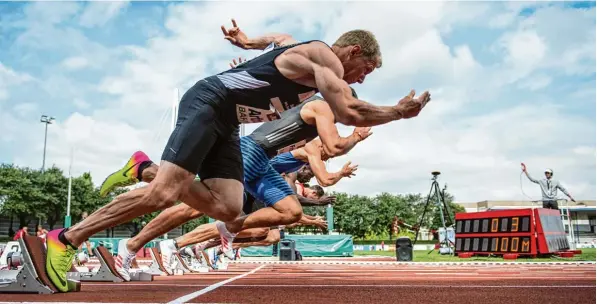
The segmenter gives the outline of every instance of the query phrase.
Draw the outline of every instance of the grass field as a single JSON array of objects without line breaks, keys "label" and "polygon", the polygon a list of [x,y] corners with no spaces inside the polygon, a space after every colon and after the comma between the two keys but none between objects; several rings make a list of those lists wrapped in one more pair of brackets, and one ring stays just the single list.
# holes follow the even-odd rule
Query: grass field
[{"label": "grass field", "polygon": [[[505,260],[501,257],[481,257],[461,258],[449,255],[440,255],[437,250],[434,251],[427,255],[428,251],[414,251],[413,262],[446,262],[455,261],[462,262],[485,261],[539,261],[543,262],[550,261],[596,261],[596,248],[582,248],[582,254],[576,255],[572,258],[561,258],[556,256],[549,258],[528,258],[520,257],[516,260]],[[354,256],[388,256],[395,257],[395,251],[354,251]]]}]

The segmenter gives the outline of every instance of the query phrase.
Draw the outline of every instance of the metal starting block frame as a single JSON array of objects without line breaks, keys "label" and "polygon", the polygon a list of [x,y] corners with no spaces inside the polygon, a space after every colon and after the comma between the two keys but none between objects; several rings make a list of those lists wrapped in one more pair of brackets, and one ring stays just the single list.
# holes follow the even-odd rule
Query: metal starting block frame
[{"label": "metal starting block frame", "polygon": [[152,259],[152,263],[150,264],[149,268],[142,271],[142,272],[147,273],[153,275],[167,276],[168,274],[164,269],[162,264],[161,261],[161,256],[156,247],[151,247],[150,250],[150,254]]},{"label": "metal starting block frame", "polygon": [[176,274],[183,274],[195,272],[189,268],[183,260],[179,253],[175,253],[174,256],[175,262],[176,264],[173,270],[173,273]]},{"label": "metal starting block frame", "polygon": [[[113,283],[125,282],[125,280],[120,276],[116,270],[114,258],[110,252],[103,246],[99,246],[92,249],[101,264],[97,272],[68,272],[67,277],[68,279],[91,282],[115,282]],[[149,274],[142,275],[135,272],[131,274],[131,281],[153,281],[153,276]]]},{"label": "metal starting block frame", "polygon": [[183,258],[181,254],[179,252],[177,255],[178,260],[180,260],[183,267],[184,267],[191,273],[205,273],[209,272],[210,267],[205,264],[206,265],[201,264],[200,266],[193,266],[195,260],[197,263],[201,263],[196,258],[195,256],[188,257],[190,258],[188,259]]},{"label": "metal starting block frame", "polygon": [[[102,253],[105,253],[101,251],[107,251],[104,246],[99,246],[92,249],[95,255],[98,259],[100,263],[100,266],[97,272],[68,272],[66,277],[74,280],[78,280],[83,282],[87,281],[92,282],[116,282],[114,283],[125,282],[115,270],[113,273],[107,263],[112,262],[112,266],[114,267],[114,261],[110,254],[110,261],[106,261],[109,259]],[[101,247],[105,250],[100,250]]]},{"label": "metal starting block frame", "polygon": [[[49,279],[46,273],[46,254],[45,247],[41,239],[35,236],[26,235],[19,240],[21,255],[23,262],[23,266],[17,270],[4,270],[0,271],[0,293],[25,293],[52,294],[58,292],[58,290]],[[68,291],[80,291],[80,282],[67,279]]]}]

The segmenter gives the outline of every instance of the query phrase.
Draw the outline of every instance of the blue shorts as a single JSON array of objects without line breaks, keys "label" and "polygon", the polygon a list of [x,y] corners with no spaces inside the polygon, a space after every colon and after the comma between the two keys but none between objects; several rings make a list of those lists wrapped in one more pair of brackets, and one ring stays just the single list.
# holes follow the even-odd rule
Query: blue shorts
[{"label": "blue shorts", "polygon": [[267,155],[263,149],[249,137],[246,136],[241,138],[241,150],[243,159],[244,179],[244,184],[245,190],[257,199],[263,202],[266,207],[270,207],[288,196],[296,194],[295,193],[281,175],[273,168]]},{"label": "blue shorts", "polygon": [[269,161],[270,163],[275,170],[279,173],[291,173],[296,171],[306,164],[306,163],[293,157],[292,152],[287,152],[278,155]]}]

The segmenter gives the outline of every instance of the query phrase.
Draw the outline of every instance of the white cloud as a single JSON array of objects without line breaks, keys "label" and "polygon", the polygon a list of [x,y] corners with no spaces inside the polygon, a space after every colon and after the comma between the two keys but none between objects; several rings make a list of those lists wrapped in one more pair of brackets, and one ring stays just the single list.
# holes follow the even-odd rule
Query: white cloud
[{"label": "white cloud", "polygon": [[10,68],[5,66],[0,61],[0,101],[7,99],[9,96],[8,91],[7,91],[9,87],[18,85],[33,80],[33,77],[25,73],[20,73],[16,72]]},{"label": "white cloud", "polygon": [[559,70],[563,69],[567,75],[580,74],[589,75],[595,72],[595,7],[588,9],[580,10],[567,7],[561,7],[553,6],[537,10],[535,14],[524,21],[520,22],[520,29],[533,29],[549,47],[545,59],[542,63],[542,66],[552,68]]},{"label": "white cloud", "polygon": [[90,107],[90,104],[84,100],[78,98],[74,100],[73,103],[74,104],[76,108],[81,109],[86,109]]},{"label": "white cloud", "polygon": [[[532,17],[519,17],[520,6],[529,7],[528,3],[503,4],[483,3],[391,2],[376,3],[376,15],[362,14],[371,5],[362,3],[339,4],[331,2],[318,3],[318,14],[312,14],[312,8],[298,3],[289,2],[235,3],[235,17],[242,29],[250,36],[271,32],[298,32],[301,38],[320,38],[330,44],[345,30],[363,27],[376,33],[382,47],[384,66],[369,76],[365,84],[354,86],[362,98],[383,105],[394,104],[413,87],[419,92],[429,88],[434,99],[419,117],[374,128],[374,135],[347,156],[331,161],[331,167],[337,170],[348,159],[360,165],[356,177],[341,181],[334,189],[353,193],[370,194],[382,192],[425,192],[429,190],[430,170],[442,170],[441,179],[449,184],[449,190],[460,201],[495,199],[522,199],[519,162],[525,161],[533,172],[547,166],[554,167],[559,177],[578,198],[595,198],[595,121],[556,104],[569,96],[551,95],[548,90],[561,84],[551,80],[563,74],[595,73],[594,48],[594,18],[587,13],[560,8],[540,7]],[[215,2],[170,4],[165,14],[165,31],[160,31],[141,46],[107,47],[72,29],[50,28],[29,28],[24,37],[46,37],[44,42],[19,39],[20,46],[74,48],[92,50],[86,55],[71,52],[67,57],[85,59],[109,70],[98,83],[71,85],[73,78],[60,74],[46,80],[41,88],[50,96],[63,96],[78,108],[90,110],[88,114],[72,113],[49,129],[48,160],[67,169],[71,145],[75,147],[75,172],[91,171],[97,184],[136,150],[144,150],[157,162],[170,131],[169,111],[175,86],[184,91],[201,78],[227,67],[223,64],[235,56],[251,57],[252,53],[235,49],[224,40],[219,29],[220,24],[229,25],[230,13],[228,5]],[[493,43],[495,59],[489,60],[484,52],[490,45],[475,50],[465,42],[448,46],[446,35],[463,26],[508,29]],[[20,143],[30,149],[17,157],[17,163],[39,165],[43,132],[37,132],[37,125],[6,119],[13,124],[9,130],[13,141],[23,138]],[[573,92],[578,103],[594,103],[595,89],[574,84],[566,91]],[[89,102],[98,91],[110,95],[104,103]],[[524,192],[536,195],[538,190],[523,181]],[[515,90],[525,90],[525,99],[516,100]],[[59,34],[57,42],[50,45],[49,37]],[[342,134],[348,134],[353,128],[341,127]],[[128,58],[115,60],[115,54],[124,54]],[[84,21],[89,27],[102,21]],[[247,134],[257,125],[246,125]],[[63,13],[61,18],[72,18],[72,14]],[[553,28],[563,23],[555,35]]]},{"label": "white cloud", "polygon": [[62,66],[70,70],[77,70],[85,67],[89,65],[89,62],[86,58],[82,57],[70,57],[62,61]]},{"label": "white cloud", "polygon": [[[533,174],[547,166],[559,171],[558,178],[566,182],[577,197],[591,197],[591,186],[579,191],[576,186],[587,183],[586,177],[571,168],[592,168],[594,177],[595,153],[590,147],[576,148],[573,153],[559,150],[557,145],[566,145],[560,140],[565,137],[569,142],[582,141],[595,136],[594,130],[586,129],[591,121],[576,121],[570,116],[561,114],[552,107],[540,107],[519,106],[512,109],[469,118],[462,118],[456,123],[449,123],[439,117],[428,117],[410,121],[402,121],[375,128],[373,136],[357,146],[351,154],[330,161],[332,170],[339,170],[342,164],[349,160],[359,165],[357,177],[340,182],[334,189],[365,194],[373,192],[424,192],[429,189],[430,171],[442,170],[442,182],[450,185],[449,191],[462,201],[478,201],[486,199],[522,199],[520,187],[520,162],[525,162]],[[538,199],[538,193],[534,187],[523,184],[525,192]]]},{"label": "white cloud", "polygon": [[86,27],[90,27],[101,26],[107,23],[111,19],[121,12],[125,8],[129,5],[129,1],[99,2],[88,2],[85,9],[79,18],[80,25]]},{"label": "white cloud", "polygon": [[503,62],[506,68],[503,71],[504,84],[509,84],[521,80],[529,75],[542,63],[546,53],[547,47],[541,37],[533,30],[524,30],[505,34],[500,39],[498,44],[505,54]]},{"label": "white cloud", "polygon": [[38,110],[38,105],[34,103],[18,103],[14,108],[14,112],[18,115],[22,117],[24,117],[28,116],[32,114]]},{"label": "white cloud", "polygon": [[530,77],[522,82],[519,86],[519,87],[523,88],[527,88],[532,91],[535,91],[547,87],[552,81],[551,77],[541,74],[543,75],[539,75]]}]

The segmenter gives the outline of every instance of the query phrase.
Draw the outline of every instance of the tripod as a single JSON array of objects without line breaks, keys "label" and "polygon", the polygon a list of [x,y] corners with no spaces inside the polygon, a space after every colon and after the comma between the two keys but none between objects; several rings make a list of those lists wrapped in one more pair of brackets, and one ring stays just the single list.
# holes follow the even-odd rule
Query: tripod
[{"label": "tripod", "polygon": [[442,226],[445,232],[445,237],[443,241],[440,240],[440,248],[444,246],[453,253],[450,249],[450,242],[447,234],[446,217],[452,225],[454,222],[451,217],[450,213],[450,208],[445,202],[444,196],[444,192],[446,189],[445,185],[443,192],[440,188],[438,183],[437,178],[441,173],[438,171],[432,171],[432,183],[430,191],[425,204],[424,210],[417,227],[417,231],[413,245],[416,244],[419,234],[419,230],[421,226],[426,214],[432,198],[436,198],[436,201],[440,211],[440,215]]}]

